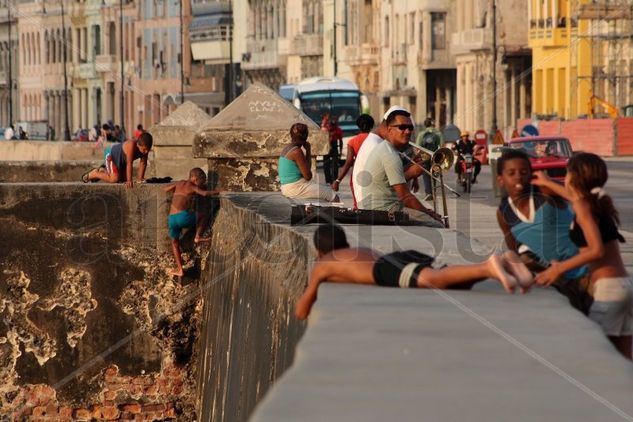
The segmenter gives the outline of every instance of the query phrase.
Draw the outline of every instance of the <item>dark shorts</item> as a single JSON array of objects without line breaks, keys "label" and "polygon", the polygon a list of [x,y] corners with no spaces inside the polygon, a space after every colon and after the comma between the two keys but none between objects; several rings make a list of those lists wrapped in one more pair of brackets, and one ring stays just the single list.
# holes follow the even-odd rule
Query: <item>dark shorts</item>
[{"label": "dark shorts", "polygon": [[373,270],[373,276],[376,283],[381,286],[396,287],[417,287],[417,279],[419,274],[423,269],[432,265],[435,258],[413,250],[395,252],[385,255],[378,259],[374,265]]}]

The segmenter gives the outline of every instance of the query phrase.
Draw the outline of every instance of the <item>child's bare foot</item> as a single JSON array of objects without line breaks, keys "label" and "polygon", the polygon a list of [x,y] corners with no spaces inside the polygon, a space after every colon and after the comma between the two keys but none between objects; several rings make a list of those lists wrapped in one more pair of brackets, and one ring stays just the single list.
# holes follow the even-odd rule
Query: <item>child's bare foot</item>
[{"label": "child's bare foot", "polygon": [[199,243],[212,241],[210,237],[195,237],[194,240],[195,243]]},{"label": "child's bare foot", "polygon": [[515,252],[511,251],[506,251],[503,256],[504,260],[506,264],[506,268],[517,280],[520,287],[522,294],[528,291],[534,282],[534,278],[532,274],[519,257]]},{"label": "child's bare foot", "polygon": [[313,294],[306,290],[297,303],[295,307],[295,316],[300,320],[305,320],[308,316],[310,312],[312,306],[316,300],[316,294]]},{"label": "child's bare foot", "polygon": [[494,278],[498,279],[502,284],[507,292],[513,294],[517,284],[516,278],[507,272],[504,268],[504,259],[500,256],[492,254],[487,261],[488,266]]},{"label": "child's bare foot", "polygon": [[170,275],[178,277],[182,277],[184,274],[183,270],[181,269],[176,269],[168,272],[169,274]]}]

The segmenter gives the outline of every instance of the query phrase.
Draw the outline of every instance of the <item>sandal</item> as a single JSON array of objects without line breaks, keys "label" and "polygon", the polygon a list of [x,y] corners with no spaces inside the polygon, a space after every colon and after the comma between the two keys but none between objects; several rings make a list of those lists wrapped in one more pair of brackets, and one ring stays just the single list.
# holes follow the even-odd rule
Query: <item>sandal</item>
[{"label": "sandal", "polygon": [[100,171],[100,168],[94,168],[84,173],[81,177],[81,179],[83,183],[91,183],[96,181],[99,179],[90,178],[89,176],[91,172],[96,171]]}]

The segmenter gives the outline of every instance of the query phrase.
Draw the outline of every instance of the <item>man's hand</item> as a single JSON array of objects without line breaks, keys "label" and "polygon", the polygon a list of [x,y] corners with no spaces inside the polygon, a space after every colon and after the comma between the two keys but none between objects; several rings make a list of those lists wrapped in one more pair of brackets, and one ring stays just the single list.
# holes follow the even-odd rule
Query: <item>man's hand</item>
[{"label": "man's hand", "polygon": [[125,182],[125,186],[128,188],[132,188],[133,186],[133,182],[132,180],[128,180]]},{"label": "man's hand", "polygon": [[338,192],[339,190],[340,181],[336,180],[331,184],[331,188],[335,191]]}]

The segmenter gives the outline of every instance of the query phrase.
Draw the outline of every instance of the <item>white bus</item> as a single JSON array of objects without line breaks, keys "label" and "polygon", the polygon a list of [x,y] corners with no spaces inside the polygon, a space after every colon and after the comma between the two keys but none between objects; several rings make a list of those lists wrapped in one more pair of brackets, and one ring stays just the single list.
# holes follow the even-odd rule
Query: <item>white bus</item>
[{"label": "white bus", "polygon": [[313,77],[292,85],[282,85],[278,93],[311,118],[317,125],[321,124],[322,116],[327,112],[331,118],[338,118],[338,123],[343,132],[344,139],[356,135],[359,131],[355,121],[360,114],[368,112],[368,100],[353,82],[344,79],[333,77]]}]

